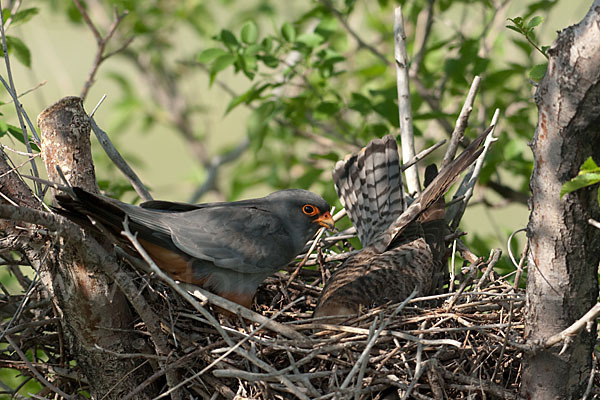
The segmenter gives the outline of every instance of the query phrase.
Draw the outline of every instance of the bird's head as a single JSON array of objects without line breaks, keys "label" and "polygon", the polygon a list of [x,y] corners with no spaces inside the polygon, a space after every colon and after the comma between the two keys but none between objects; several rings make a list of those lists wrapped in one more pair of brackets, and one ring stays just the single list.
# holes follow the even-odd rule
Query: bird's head
[{"label": "bird's head", "polygon": [[287,189],[270,194],[267,198],[276,210],[278,214],[288,223],[288,229],[298,232],[304,241],[302,245],[315,234],[320,227],[325,227],[328,229],[334,229],[334,222],[330,212],[330,205],[320,196],[309,191],[298,189]]}]

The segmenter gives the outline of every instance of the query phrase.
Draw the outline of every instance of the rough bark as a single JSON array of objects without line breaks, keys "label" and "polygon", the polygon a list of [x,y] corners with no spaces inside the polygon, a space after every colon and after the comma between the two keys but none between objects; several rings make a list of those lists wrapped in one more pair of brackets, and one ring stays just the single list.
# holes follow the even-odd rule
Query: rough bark
[{"label": "rough bark", "polygon": [[547,349],[538,345],[546,339],[566,328],[583,315],[595,304],[598,294],[597,274],[600,257],[600,230],[588,225],[588,218],[598,219],[600,212],[596,195],[598,187],[590,187],[567,195],[560,199],[559,192],[563,183],[576,176],[583,161],[591,155],[600,162],[600,1],[596,0],[582,22],[561,32],[550,51],[548,70],[537,91],[538,123],[532,145],[534,156],[534,168],[530,184],[532,192],[530,218],[528,228],[530,244],[527,296],[526,339],[537,349],[526,357],[523,378],[523,391],[528,399],[562,399],[581,398],[590,375],[591,357],[596,337],[595,325],[589,330],[581,330],[565,347],[560,343]]},{"label": "rough bark", "polygon": [[[108,266],[118,267],[110,245],[98,246],[99,242],[77,226],[65,221],[70,226],[61,233],[74,233],[61,236],[51,234],[35,225],[2,220],[0,240],[4,245],[22,252],[39,272],[43,284],[61,320],[68,350],[79,365],[91,387],[92,398],[118,399],[122,398],[144,380],[149,371],[139,367],[141,360],[123,359],[99,350],[96,346],[118,353],[136,352],[132,345],[138,339],[133,330],[133,316],[126,298],[104,272]],[[50,179],[59,182],[55,166],[59,165],[72,183],[93,191],[97,191],[90,149],[90,124],[80,98],[70,97],[61,100],[44,111],[38,119],[42,137],[42,154]],[[21,207],[40,209],[41,204],[35,199],[27,186],[19,179],[17,173],[3,176],[1,184],[3,192]],[[11,168],[3,156],[0,160],[0,171],[6,171]],[[139,393],[138,398],[148,398],[144,393]]]}]

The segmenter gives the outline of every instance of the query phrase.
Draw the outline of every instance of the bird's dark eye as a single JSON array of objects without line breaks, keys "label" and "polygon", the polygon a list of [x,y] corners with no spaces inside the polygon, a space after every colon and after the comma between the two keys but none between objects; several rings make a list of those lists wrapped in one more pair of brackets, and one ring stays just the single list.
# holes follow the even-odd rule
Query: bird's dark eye
[{"label": "bird's dark eye", "polygon": [[302,212],[307,215],[309,216],[313,216],[317,214],[318,214],[319,210],[315,207],[307,204],[302,207]]}]

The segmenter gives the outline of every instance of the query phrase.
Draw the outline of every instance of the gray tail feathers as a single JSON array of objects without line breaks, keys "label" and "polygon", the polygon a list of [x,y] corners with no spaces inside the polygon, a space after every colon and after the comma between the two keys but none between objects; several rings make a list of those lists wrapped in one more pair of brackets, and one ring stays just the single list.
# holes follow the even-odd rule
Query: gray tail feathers
[{"label": "gray tail feathers", "polygon": [[447,191],[458,176],[477,159],[483,150],[480,147],[493,127],[490,127],[470,144],[460,155],[439,172],[431,182],[415,201],[397,218],[383,235],[382,239],[377,241],[378,245],[376,250],[384,252],[396,236],[402,233],[406,226],[417,218],[435,202]]},{"label": "gray tail feathers", "polygon": [[358,233],[359,238],[364,247],[371,245],[375,238],[382,234],[403,210],[402,187],[402,178],[396,141],[391,134],[381,139],[375,139],[359,152],[351,155],[342,161],[338,161],[333,172],[334,183],[339,197]]},{"label": "gray tail feathers", "polygon": [[54,211],[66,217],[83,226],[91,227],[93,224],[89,217],[98,222],[115,231],[117,235],[123,229],[123,222],[126,213],[114,203],[105,199],[104,197],[86,191],[78,187],[72,187],[68,195],[58,195],[54,197],[60,207],[51,207]]}]

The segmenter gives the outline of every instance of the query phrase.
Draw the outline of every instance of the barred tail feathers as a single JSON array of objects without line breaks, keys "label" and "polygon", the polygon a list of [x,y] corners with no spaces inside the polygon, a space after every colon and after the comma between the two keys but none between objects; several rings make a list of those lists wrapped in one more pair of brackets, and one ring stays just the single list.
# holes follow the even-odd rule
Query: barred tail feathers
[{"label": "barred tail feathers", "polygon": [[383,138],[371,141],[364,149],[337,163],[333,172],[333,177],[339,197],[358,233],[359,238],[364,247],[370,245],[376,237],[386,230],[395,218],[403,212],[402,199],[402,178],[396,141],[393,136],[389,135]]}]

